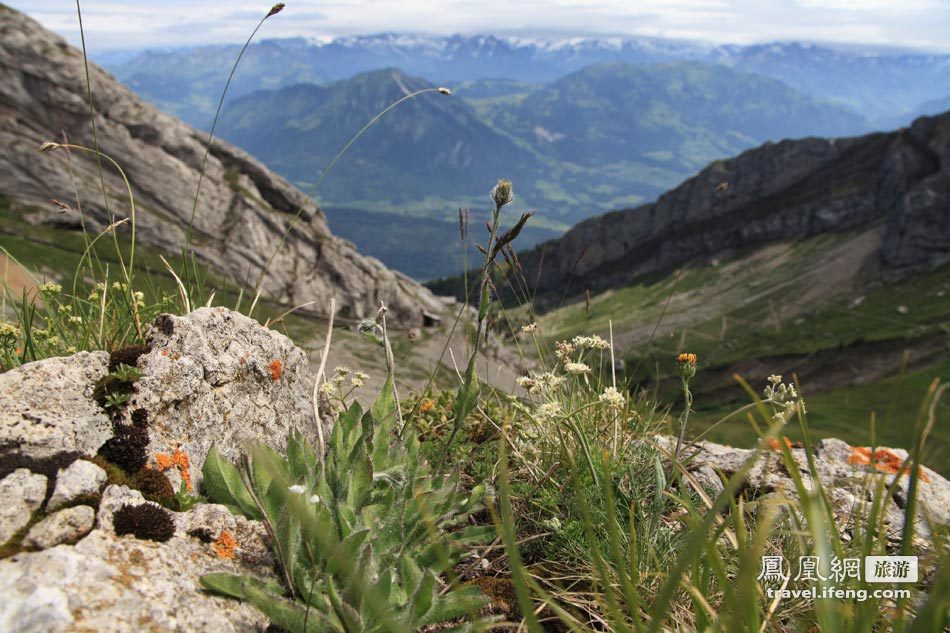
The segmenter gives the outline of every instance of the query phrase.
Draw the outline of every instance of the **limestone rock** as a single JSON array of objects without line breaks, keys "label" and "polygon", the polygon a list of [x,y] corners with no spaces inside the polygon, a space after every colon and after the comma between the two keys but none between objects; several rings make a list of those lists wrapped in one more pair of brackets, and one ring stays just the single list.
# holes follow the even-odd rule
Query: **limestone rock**
[{"label": "limestone rock", "polygon": [[53,511],[82,496],[98,495],[107,479],[107,474],[103,469],[89,461],[79,459],[66,468],[59,471],[56,478],[55,488],[51,497],[47,504],[47,511]]},{"label": "limestone rock", "polygon": [[[217,272],[237,282],[257,279],[276,249],[276,254],[263,281],[264,294],[294,305],[318,298],[336,296],[338,306],[358,318],[374,314],[381,299],[390,307],[392,320],[421,325],[421,310],[439,311],[439,304],[429,292],[403,274],[388,270],[379,260],[359,255],[350,243],[331,235],[322,210],[309,198],[241,150],[216,138],[208,157],[196,212],[191,211],[208,134],[194,129],[148,105],[99,67],[89,64],[97,111],[96,125],[101,148],[120,163],[130,181],[137,209],[136,225],[138,242],[175,254],[181,253],[192,216],[194,220],[191,248]],[[63,130],[71,142],[89,147],[94,145],[88,107],[82,54],[35,21],[6,6],[0,5],[0,144],[0,192],[12,201],[15,211],[29,222],[79,226],[78,213],[62,214],[50,204],[50,197],[69,200],[80,197],[86,225],[91,232],[102,231],[111,221],[100,189],[95,156],[78,150],[70,153],[71,169],[80,176],[72,180],[62,151],[39,154],[41,141],[60,141]],[[128,213],[128,197],[123,181],[113,169],[107,169],[104,178],[115,213]],[[300,212],[292,231],[287,227]]]},{"label": "limestone rock", "polygon": [[[256,321],[224,308],[202,308],[182,317],[162,314],[148,331],[148,338],[152,350],[138,361],[142,373],[128,409],[144,408],[149,414],[150,453],[180,450],[189,457],[193,484],[200,484],[203,462],[213,442],[224,457],[234,460],[245,442],[263,442],[280,451],[284,446],[290,429],[299,429],[316,445],[316,429],[312,406],[313,375],[305,354],[287,337],[259,325]],[[330,428],[326,427],[324,437],[329,437]]]},{"label": "limestone rock", "polygon": [[42,475],[32,473],[26,469],[18,469],[0,481],[0,497],[3,501],[0,505],[0,544],[5,544],[19,531],[28,524],[32,516],[42,505],[46,495],[47,478]]},{"label": "limestone rock", "polygon": [[[849,533],[858,517],[867,517],[869,495],[880,482],[887,488],[897,479],[894,494],[885,503],[884,516],[888,537],[898,539],[903,528],[909,477],[905,474],[896,474],[897,468],[909,455],[904,449],[878,448],[879,461],[873,468],[862,456],[871,452],[864,447],[854,447],[839,439],[829,438],[815,442],[813,458],[816,473],[831,502],[836,519],[842,531]],[[706,441],[686,444],[681,452],[688,470],[702,487],[714,496],[723,490],[718,474],[713,478],[710,473],[720,473],[727,478],[735,474],[754,453],[751,449],[734,448]],[[922,466],[917,498],[918,508],[915,530],[920,546],[929,547],[930,533],[925,516],[941,527],[950,526],[950,481],[929,468]],[[763,498],[771,495],[790,497],[796,494],[795,485],[778,452],[774,450],[763,450],[749,470],[744,485],[752,494]],[[791,448],[791,454],[807,490],[815,487],[804,448]],[[660,435],[656,440],[659,446],[669,452],[674,450],[675,438]]]},{"label": "limestone rock", "polygon": [[49,515],[32,527],[24,539],[23,544],[27,547],[45,549],[64,543],[74,543],[87,534],[93,527],[95,521],[96,513],[91,506],[81,505],[58,511]]},{"label": "limestone rock", "polygon": [[[213,544],[191,536],[179,535],[164,543],[136,539],[131,536],[117,537],[107,531],[96,529],[74,546],[62,545],[38,552],[25,553],[0,561],[0,630],[41,633],[84,630],[103,632],[154,631],[202,632],[259,632],[267,626],[267,619],[251,605],[214,596],[200,590],[199,579],[202,574],[222,572],[253,575],[267,581],[277,582],[268,557],[245,557],[239,548],[236,559],[222,559],[215,552]],[[250,528],[252,537],[242,533],[235,535],[238,543],[257,553],[263,546],[263,528],[256,523]]]},{"label": "limestone rock", "polygon": [[20,456],[40,459],[64,452],[78,452],[92,457],[105,440],[112,436],[112,426],[106,415],[92,397],[94,383],[108,372],[108,354],[104,352],[82,352],[71,357],[51,358],[27,364],[4,373],[0,374],[0,455],[15,452]]}]

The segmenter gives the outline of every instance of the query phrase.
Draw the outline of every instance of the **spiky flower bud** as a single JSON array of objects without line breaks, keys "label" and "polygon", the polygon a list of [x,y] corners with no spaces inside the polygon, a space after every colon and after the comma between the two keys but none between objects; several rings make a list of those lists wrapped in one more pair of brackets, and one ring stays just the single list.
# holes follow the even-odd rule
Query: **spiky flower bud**
[{"label": "spiky flower bud", "polygon": [[281,12],[285,7],[285,3],[276,3],[270,10],[265,19],[277,14]]},{"label": "spiky flower bud", "polygon": [[697,366],[697,358],[696,354],[690,353],[681,353],[677,358],[679,365],[679,373],[684,379],[688,380],[695,375]]},{"label": "spiky flower bud", "polygon": [[507,179],[500,179],[491,192],[492,198],[497,208],[500,208],[512,202],[514,198],[511,181]]}]

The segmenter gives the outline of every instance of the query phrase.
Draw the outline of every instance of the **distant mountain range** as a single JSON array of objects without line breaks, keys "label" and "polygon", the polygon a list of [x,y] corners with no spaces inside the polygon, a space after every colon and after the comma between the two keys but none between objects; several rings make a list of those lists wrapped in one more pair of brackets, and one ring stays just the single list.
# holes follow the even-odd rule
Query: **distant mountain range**
[{"label": "distant mountain range", "polygon": [[[593,64],[610,63],[652,64],[674,61],[692,61],[724,65],[778,79],[806,95],[848,107],[871,121],[904,115],[931,100],[946,98],[950,79],[950,55],[850,51],[794,42],[746,46],[722,45],[641,37],[555,40],[456,35],[441,37],[387,33],[367,36],[341,37],[327,43],[298,38],[264,40],[249,47],[230,92],[235,98],[258,89],[274,89],[301,82],[321,83],[349,78],[360,73],[394,66],[435,83],[501,78],[532,83],[548,83]],[[217,100],[240,45],[222,45],[143,52],[133,58],[111,55],[102,61],[117,77],[147,99],[198,127],[208,127]]]},{"label": "distant mountain range", "polygon": [[[444,242],[456,243],[455,209],[460,206],[480,208],[487,204],[486,192],[501,176],[514,180],[519,199],[514,211],[526,207],[539,211],[532,228],[560,229],[607,210],[647,201],[714,160],[773,139],[866,131],[869,123],[850,111],[806,97],[776,80],[715,65],[692,62],[675,62],[645,66],[613,63],[590,66],[546,85],[513,81],[479,80],[458,84],[456,96],[447,97],[434,92],[413,99],[386,116],[355,143],[315,193],[324,206],[443,220]],[[256,91],[233,101],[224,110],[217,133],[245,149],[306,191],[355,131],[390,103],[433,84],[395,69],[386,69],[323,85],[299,84],[272,91]],[[364,242],[365,233],[347,225],[354,214],[330,214],[334,230],[353,239],[359,248],[391,265],[415,258],[426,261],[429,278],[456,272],[460,263],[457,246],[447,259],[431,260],[431,241],[400,245],[395,251],[384,243],[394,235],[374,233]],[[523,246],[552,235],[550,231],[525,233]]]},{"label": "distant mountain range", "polygon": [[[748,46],[719,46],[646,37],[552,41],[476,36],[437,37],[385,34],[316,42],[300,38],[263,40],[249,48],[237,73],[217,133],[245,149],[328,207],[332,229],[383,261],[426,279],[458,272],[462,259],[457,244],[456,208],[484,208],[489,188],[500,176],[513,179],[519,199],[512,212],[528,207],[538,211],[520,246],[530,246],[588,217],[649,201],[711,163],[768,141],[815,136],[849,136],[908,123],[915,114],[933,114],[945,103],[950,82],[950,56],[851,52],[795,43]],[[225,45],[142,53],[130,59],[117,57],[112,69],[123,82],[164,109],[206,128],[238,48]],[[316,192],[310,188],[338,150],[376,113],[410,92],[439,85],[452,87],[455,97],[427,93],[386,116],[352,147]],[[432,239],[415,242],[395,238],[396,232],[367,230],[395,213],[407,227],[425,219],[440,221],[423,232]]]}]

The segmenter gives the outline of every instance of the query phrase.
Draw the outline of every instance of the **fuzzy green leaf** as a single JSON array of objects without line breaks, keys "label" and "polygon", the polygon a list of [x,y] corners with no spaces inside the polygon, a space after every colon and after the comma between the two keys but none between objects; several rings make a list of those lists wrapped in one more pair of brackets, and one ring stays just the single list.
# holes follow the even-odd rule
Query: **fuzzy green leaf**
[{"label": "fuzzy green leaf", "polygon": [[202,466],[203,484],[204,490],[211,501],[226,505],[230,508],[239,508],[241,513],[250,518],[259,520],[263,518],[242,480],[237,468],[221,457],[213,443]]}]

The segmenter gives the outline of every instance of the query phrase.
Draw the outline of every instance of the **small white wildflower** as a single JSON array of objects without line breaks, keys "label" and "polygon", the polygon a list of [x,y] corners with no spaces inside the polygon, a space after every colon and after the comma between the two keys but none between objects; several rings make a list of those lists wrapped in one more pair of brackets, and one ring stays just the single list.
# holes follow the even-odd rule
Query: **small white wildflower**
[{"label": "small white wildflower", "polygon": [[37,329],[32,332],[32,337],[36,340],[41,341],[49,339],[49,332],[44,329]]},{"label": "small white wildflower", "polygon": [[525,333],[533,333],[537,332],[538,328],[538,324],[533,322],[526,325],[522,326],[521,331]]},{"label": "small white wildflower", "polygon": [[571,343],[564,341],[559,341],[555,343],[555,354],[559,360],[564,361],[572,354],[576,351],[576,347]]},{"label": "small white wildflower", "polygon": [[565,371],[569,374],[581,374],[589,372],[590,368],[587,364],[579,362],[567,362],[564,367]]},{"label": "small white wildflower", "polygon": [[296,494],[303,494],[306,490],[304,485],[299,484],[297,485],[293,485],[288,488],[289,492]]},{"label": "small white wildflower", "polygon": [[67,319],[69,323],[75,325],[80,325],[84,322],[81,316],[71,316]]},{"label": "small white wildflower", "polygon": [[67,314],[72,312],[72,306],[69,304],[60,304],[58,307],[58,312],[62,313],[63,314]]},{"label": "small white wildflower", "polygon": [[47,282],[39,286],[38,289],[42,294],[51,296],[59,294],[62,290],[62,285],[51,282]]},{"label": "small white wildflower", "polygon": [[364,379],[357,374],[352,378],[350,382],[351,386],[355,388],[361,388],[364,384]]},{"label": "small white wildflower", "polygon": [[336,391],[336,387],[333,383],[329,382],[324,382],[319,388],[319,392],[326,395],[333,395]]},{"label": "small white wildflower", "polygon": [[65,349],[67,354],[76,354],[78,350],[75,346],[70,346]]},{"label": "small white wildflower", "polygon": [[320,498],[318,495],[314,494],[309,498],[309,502],[313,504],[321,503],[320,502]]},{"label": "small white wildflower", "polygon": [[578,336],[574,338],[572,342],[575,347],[579,349],[585,348],[606,350],[610,348],[610,343],[601,337],[596,335],[591,336]]},{"label": "small white wildflower", "polygon": [[334,369],[334,373],[341,376],[346,376],[350,374],[351,370],[344,366],[339,366]]},{"label": "small white wildflower", "polygon": [[772,384],[780,384],[782,381],[782,376],[780,375],[771,375],[767,378],[767,382],[771,383]]},{"label": "small white wildflower", "polygon": [[536,416],[541,421],[547,421],[556,419],[561,413],[561,408],[559,403],[555,402],[541,404],[536,410]]},{"label": "small white wildflower", "polygon": [[603,393],[599,397],[599,401],[604,403],[613,408],[621,409],[625,403],[625,398],[616,388],[611,386],[606,388]]},{"label": "small white wildflower", "polygon": [[564,376],[557,375],[552,372],[545,372],[545,373],[537,375],[535,377],[542,387],[552,390],[556,389],[562,385],[563,385],[566,380]]},{"label": "small white wildflower", "polygon": [[0,337],[16,337],[19,332],[19,327],[15,324],[7,322],[0,322]]},{"label": "small white wildflower", "polygon": [[556,532],[561,530],[562,525],[558,517],[552,517],[542,521],[542,525],[546,528],[552,531]]},{"label": "small white wildflower", "polygon": [[529,391],[536,385],[536,381],[532,378],[528,376],[521,376],[516,379],[517,384],[524,389]]},{"label": "small white wildflower", "polygon": [[50,336],[47,340],[50,346],[56,347],[60,344],[60,340],[59,337],[54,335],[55,336]]}]

